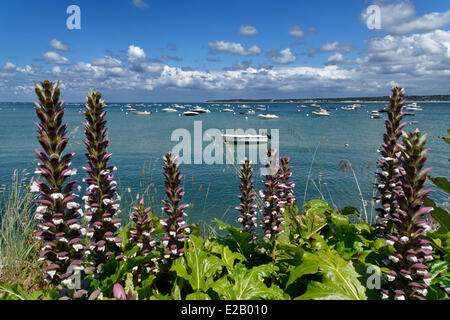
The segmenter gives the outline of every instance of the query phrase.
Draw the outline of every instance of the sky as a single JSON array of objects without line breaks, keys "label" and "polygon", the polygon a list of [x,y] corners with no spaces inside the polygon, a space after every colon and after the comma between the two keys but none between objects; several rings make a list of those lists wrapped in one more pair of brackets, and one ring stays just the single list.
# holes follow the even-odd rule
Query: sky
[{"label": "sky", "polygon": [[[302,0],[208,0],[177,1],[173,0],[52,0],[42,1],[16,0],[0,2],[0,101],[30,101],[34,99],[34,82],[46,80],[59,81],[63,96],[67,101],[82,102],[88,89],[97,88],[108,101],[125,102],[170,102],[244,98],[253,99],[387,96],[392,86],[403,86],[409,95],[450,94],[450,5],[448,0],[411,1],[379,0],[312,1]],[[375,6],[376,10],[368,13],[367,8]],[[69,10],[73,4],[80,10]]]}]

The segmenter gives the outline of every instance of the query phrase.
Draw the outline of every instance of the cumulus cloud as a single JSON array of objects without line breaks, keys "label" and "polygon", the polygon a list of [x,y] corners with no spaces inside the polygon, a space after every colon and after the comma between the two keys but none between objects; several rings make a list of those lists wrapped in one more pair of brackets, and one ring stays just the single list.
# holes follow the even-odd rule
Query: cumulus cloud
[{"label": "cumulus cloud", "polygon": [[321,53],[328,52],[333,52],[345,53],[349,52],[353,50],[353,46],[350,44],[341,44],[337,41],[330,43],[326,43],[320,47],[319,52],[323,52]]},{"label": "cumulus cloud", "polygon": [[288,30],[288,33],[292,36],[296,38],[302,38],[305,34],[305,33],[300,27],[296,26],[294,26]]},{"label": "cumulus cloud", "polygon": [[290,64],[296,61],[297,57],[297,55],[291,52],[290,48],[287,48],[280,51],[276,51],[276,50],[268,52],[267,55],[270,60],[272,63],[281,64]]},{"label": "cumulus cloud", "polygon": [[360,58],[354,59],[346,59],[341,53],[337,52],[335,54],[329,57],[325,63],[325,65],[351,65],[358,64],[362,63],[362,60]]},{"label": "cumulus cloud", "polygon": [[54,49],[59,51],[63,51],[67,52],[70,51],[70,47],[69,44],[62,42],[56,39],[52,39],[50,42],[50,46]]},{"label": "cumulus cloud", "polygon": [[142,0],[133,0],[132,2],[135,7],[142,8],[147,8],[148,6],[148,4]]},{"label": "cumulus cloud", "polygon": [[259,32],[255,27],[248,25],[244,26],[240,26],[238,33],[239,35],[246,36],[250,36],[258,34]]},{"label": "cumulus cloud", "polygon": [[[127,48],[125,57],[121,58],[111,55],[100,57],[89,62],[77,61],[67,64],[63,56],[47,55],[47,60],[54,65],[42,65],[37,64],[18,66],[11,62],[3,62],[0,67],[0,95],[4,99],[13,98],[10,88],[15,85],[19,87],[46,77],[59,79],[66,84],[66,97],[82,92],[91,87],[96,87],[109,96],[134,96],[135,92],[144,93],[143,97],[153,94],[164,99],[177,96],[181,101],[188,90],[193,97],[200,99],[216,96],[225,97],[262,97],[323,96],[325,97],[383,95],[389,94],[390,84],[394,82],[406,87],[409,92],[416,94],[436,94],[449,92],[450,66],[450,31],[436,30],[428,33],[407,35],[387,35],[368,40],[364,48],[356,57],[348,58],[344,52],[333,51],[323,67],[300,67],[288,65],[298,57],[288,48],[278,51],[272,51],[268,60],[276,66],[258,64],[254,66],[248,59],[237,62],[225,69],[207,70],[196,67],[178,67],[170,66],[165,63],[151,63],[144,49],[133,44]],[[22,99],[33,98],[27,95],[22,90]],[[337,45],[330,45],[330,49],[336,50]]]},{"label": "cumulus cloud", "polygon": [[90,63],[95,66],[99,66],[111,68],[114,67],[118,67],[122,66],[122,62],[120,59],[109,56],[106,56],[101,58],[95,59]]},{"label": "cumulus cloud", "polygon": [[58,54],[59,53],[49,51],[44,53],[43,54],[44,61],[48,64],[68,65],[72,63],[69,59]]},{"label": "cumulus cloud", "polygon": [[[386,3],[386,1],[379,1],[375,3],[381,8],[381,31],[385,31],[393,35],[406,34],[414,32],[429,32],[450,24],[450,10],[443,12],[434,12],[426,14],[422,16],[418,16],[413,3],[409,2],[390,3]],[[360,18],[361,22],[365,24],[368,17],[366,10],[361,13]]]},{"label": "cumulus cloud", "polygon": [[208,46],[210,50],[209,54],[228,53],[235,55],[250,56],[256,56],[261,54],[262,50],[258,46],[254,45],[251,47],[244,47],[242,44],[234,42],[217,41],[215,42],[208,42]]},{"label": "cumulus cloud", "polygon": [[238,61],[240,62],[236,62],[230,67],[225,67],[224,70],[245,70],[249,68],[251,64],[251,61]]}]

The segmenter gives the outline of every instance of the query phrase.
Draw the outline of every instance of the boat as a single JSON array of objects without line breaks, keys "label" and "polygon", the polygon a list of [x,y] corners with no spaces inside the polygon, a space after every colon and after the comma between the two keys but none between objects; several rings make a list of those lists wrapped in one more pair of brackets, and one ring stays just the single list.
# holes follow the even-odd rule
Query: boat
[{"label": "boat", "polygon": [[423,110],[419,105],[418,107],[417,103],[410,103],[412,104],[408,104],[405,108],[406,110],[413,111],[423,111]]},{"label": "boat", "polygon": [[314,104],[309,105],[312,107],[315,107],[320,108],[320,105]]},{"label": "boat", "polygon": [[263,105],[260,105],[256,106],[256,109],[262,111],[266,111],[267,110],[267,106]]},{"label": "boat", "polygon": [[247,114],[252,115],[252,114],[256,114],[257,113],[253,110],[249,110],[247,113]]},{"label": "boat", "polygon": [[177,109],[185,109],[185,106],[177,105],[179,104],[174,104],[173,107]]},{"label": "boat", "polygon": [[176,109],[172,108],[165,108],[161,110],[164,112],[172,112],[170,113],[174,112],[178,112]]},{"label": "boat", "polygon": [[270,138],[270,136],[266,135],[246,135],[226,134],[222,134],[223,141],[226,143],[243,144],[267,144]]},{"label": "boat", "polygon": [[138,115],[150,115],[151,113],[151,111],[138,111],[134,110],[136,111],[132,111],[133,114]]},{"label": "boat", "polygon": [[259,114],[258,117],[259,118],[263,120],[265,120],[278,119],[279,117],[275,115],[271,114]]},{"label": "boat", "polygon": [[408,123],[412,125],[415,124],[419,124],[419,121],[412,121]]},{"label": "boat", "polygon": [[222,110],[224,112],[234,112],[234,110],[232,109],[227,108]]},{"label": "boat", "polygon": [[182,114],[185,116],[198,116],[200,113],[192,111],[187,111]]},{"label": "boat", "polygon": [[330,116],[330,112],[324,109],[320,109],[320,111],[313,111],[312,114],[316,116]]},{"label": "boat", "polygon": [[211,111],[207,109],[203,108],[199,106],[194,107],[196,108],[190,110],[190,111],[198,113],[210,113]]},{"label": "boat", "polygon": [[411,112],[404,112],[404,116],[415,116],[415,113]]},{"label": "boat", "polygon": [[245,105],[241,105],[237,107],[240,109],[250,109],[251,107],[247,105],[243,104]]},{"label": "boat", "polygon": [[300,105],[296,107],[300,108],[307,108],[307,106],[305,105]]},{"label": "boat", "polygon": [[377,110],[373,110],[375,111],[371,111],[370,116],[371,119],[380,118],[381,118],[381,113]]},{"label": "boat", "polygon": [[350,106],[345,106],[341,107],[342,110],[351,111],[357,110],[355,109],[357,108],[353,105],[348,105]]}]

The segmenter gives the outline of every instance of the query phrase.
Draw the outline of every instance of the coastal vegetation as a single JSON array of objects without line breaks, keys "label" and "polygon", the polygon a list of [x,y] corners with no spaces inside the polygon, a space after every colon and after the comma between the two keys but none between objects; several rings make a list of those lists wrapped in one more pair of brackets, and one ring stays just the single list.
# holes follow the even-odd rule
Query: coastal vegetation
[{"label": "coastal vegetation", "polygon": [[[58,84],[45,81],[35,87],[39,101],[36,106],[38,141],[43,151],[35,150],[39,162],[35,179],[15,174],[12,184],[4,194],[0,204],[0,298],[16,300],[48,299],[111,300],[294,300],[436,300],[449,298],[450,272],[450,213],[434,201],[432,189],[424,189],[428,180],[444,192],[450,194],[450,184],[446,177],[433,177],[427,166],[426,134],[417,131],[404,133],[403,112],[405,93],[402,88],[393,88],[386,120],[386,131],[381,140],[376,185],[377,218],[374,224],[365,223],[355,207],[337,208],[320,199],[302,203],[296,200],[289,158],[273,149],[267,150],[267,162],[263,190],[254,190],[252,162],[245,160],[240,167],[235,213],[238,227],[216,220],[212,221],[213,232],[206,233],[199,225],[186,223],[188,203],[184,203],[185,190],[182,186],[182,169],[173,154],[167,153],[163,159],[165,198],[162,202],[164,216],[157,216],[148,198],[140,197],[131,207],[122,204],[114,174],[117,169],[112,163],[114,159],[108,151],[106,109],[101,93],[95,90],[88,92],[84,115],[86,156],[85,177],[81,183],[71,179],[77,172],[70,163],[75,154],[66,151],[69,141]],[[118,217],[123,211],[128,218],[124,221]],[[450,144],[448,137],[442,137],[443,143]]]}]

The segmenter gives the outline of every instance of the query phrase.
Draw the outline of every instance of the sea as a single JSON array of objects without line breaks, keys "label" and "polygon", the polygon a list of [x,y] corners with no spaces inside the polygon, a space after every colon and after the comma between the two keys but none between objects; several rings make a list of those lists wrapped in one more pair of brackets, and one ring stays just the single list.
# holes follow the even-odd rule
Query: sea
[{"label": "sea", "polygon": [[[110,142],[108,151],[112,153],[110,164],[119,168],[115,173],[125,210],[138,198],[144,196],[147,204],[153,207],[156,214],[161,214],[161,201],[164,197],[163,155],[180,146],[180,140],[184,147],[182,155],[186,160],[180,165],[185,193],[183,202],[192,204],[187,210],[189,223],[211,222],[215,218],[234,224],[238,213],[235,208],[239,203],[238,195],[240,182],[237,169],[242,157],[220,157],[221,147],[215,140],[208,141],[208,133],[234,129],[253,130],[257,133],[267,131],[272,137],[271,143],[277,144],[280,156],[291,158],[292,179],[295,183],[294,194],[300,207],[311,199],[322,199],[339,209],[349,206],[357,208],[362,214],[362,219],[370,221],[373,216],[375,171],[383,133],[385,129],[383,118],[388,117],[385,112],[378,120],[370,117],[370,111],[383,109],[387,103],[364,103],[354,111],[345,111],[340,108],[351,103],[319,103],[323,107],[330,108],[330,116],[320,117],[312,115],[317,108],[308,103],[305,108],[299,108],[299,103],[246,103],[251,109],[239,109],[240,103],[176,103],[184,108],[171,113],[161,111],[165,108],[174,107],[174,103],[144,103],[110,103],[107,108],[106,120]],[[33,179],[37,161],[33,149],[40,149],[37,139],[36,116],[33,103],[0,103],[0,185],[2,189],[11,184],[11,178],[15,170],[26,175],[27,179]],[[412,131],[417,128],[428,135],[427,145],[430,149],[426,166],[432,168],[430,175],[436,177],[449,176],[449,147],[439,136],[447,136],[447,130],[450,126],[450,103],[430,103],[420,102],[423,111],[414,111],[415,115],[405,117],[406,131]],[[75,177],[83,188],[85,154],[82,104],[70,103],[65,105],[64,121],[69,124],[68,130],[69,142],[66,152],[75,152],[72,166],[79,170]],[[263,156],[259,155],[254,161],[254,182],[256,192],[263,187],[261,172],[264,166]],[[195,106],[206,108],[211,112],[192,117],[183,116],[184,112]],[[427,183],[434,190],[429,196],[440,203],[448,201],[448,196]],[[244,157],[253,154],[252,147],[264,152],[266,146],[246,146]],[[262,120],[257,116],[266,113],[277,115],[278,119]],[[150,115],[133,114],[130,108],[140,111],[151,111]],[[212,164],[209,157],[201,158],[205,153],[216,157]],[[267,112],[255,108],[261,105],[267,106]],[[254,109],[254,114],[240,114]],[[225,113],[224,109],[234,109]]]}]

